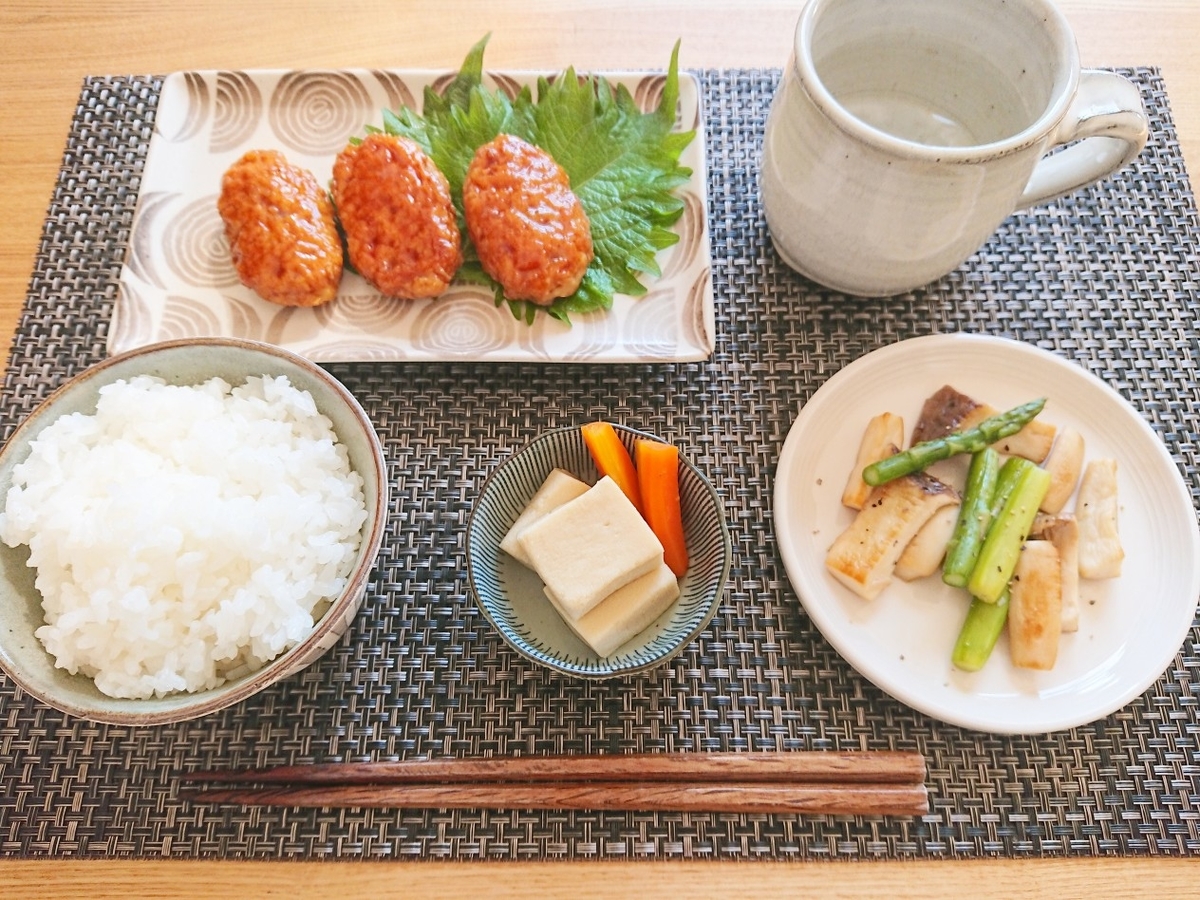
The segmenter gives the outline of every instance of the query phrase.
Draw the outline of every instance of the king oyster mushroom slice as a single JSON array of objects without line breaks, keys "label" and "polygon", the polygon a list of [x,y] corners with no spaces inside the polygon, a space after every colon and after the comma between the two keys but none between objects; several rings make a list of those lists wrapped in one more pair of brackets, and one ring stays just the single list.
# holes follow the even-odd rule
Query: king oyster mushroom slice
[{"label": "king oyster mushroom slice", "polygon": [[1051,476],[1050,486],[1040,506],[1043,512],[1054,514],[1061,512],[1077,486],[1082,471],[1085,453],[1085,442],[1083,436],[1074,428],[1066,427],[1060,430],[1043,465]]},{"label": "king oyster mushroom slice", "polygon": [[937,571],[945,557],[947,546],[953,534],[958,518],[960,503],[956,503],[939,508],[921,528],[904,550],[896,564],[895,575],[906,582],[930,576]]},{"label": "king oyster mushroom slice", "polygon": [[872,488],[862,479],[862,472],[869,465],[896,453],[903,444],[904,436],[904,418],[889,412],[884,412],[872,418],[863,433],[854,466],[848,477],[842,498],[843,506],[857,510],[861,509]]},{"label": "king oyster mushroom slice", "polygon": [[1015,666],[1043,670],[1052,669],[1056,661],[1061,630],[1061,564],[1057,549],[1050,541],[1030,540],[1022,546],[1010,586],[1009,610],[1007,623],[1011,661]]},{"label": "king oyster mushroom slice", "polygon": [[1115,460],[1106,458],[1091,460],[1085,468],[1079,486],[1075,509],[1079,530],[1079,572],[1082,577],[1092,579],[1119,577],[1124,554],[1118,531],[1118,510],[1117,465]]},{"label": "king oyster mushroom slice", "polygon": [[1063,514],[1054,516],[1039,514],[1035,519],[1030,534],[1030,538],[1050,541],[1058,551],[1060,560],[1062,605],[1061,614],[1061,631],[1066,632],[1078,631],[1080,612],[1079,569],[1079,534],[1078,523],[1073,515]]},{"label": "king oyster mushroom slice", "polygon": [[825,561],[826,568],[836,579],[863,599],[874,599],[890,583],[898,560],[912,539],[940,508],[959,503],[960,497],[952,487],[923,471],[886,482],[874,488],[848,528],[838,536],[828,550]]}]

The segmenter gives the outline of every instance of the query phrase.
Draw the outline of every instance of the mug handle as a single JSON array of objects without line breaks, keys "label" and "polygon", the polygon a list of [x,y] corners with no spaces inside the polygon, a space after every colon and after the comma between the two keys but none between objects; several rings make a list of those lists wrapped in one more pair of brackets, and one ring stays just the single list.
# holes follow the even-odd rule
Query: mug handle
[{"label": "mug handle", "polygon": [[1139,90],[1131,81],[1115,73],[1098,70],[1082,70],[1075,98],[1055,134],[1051,145],[1058,146],[1076,141],[1073,145],[1040,160],[1017,204],[1018,210],[1064,195],[1104,177],[1131,162],[1140,153],[1148,138],[1148,120]]}]

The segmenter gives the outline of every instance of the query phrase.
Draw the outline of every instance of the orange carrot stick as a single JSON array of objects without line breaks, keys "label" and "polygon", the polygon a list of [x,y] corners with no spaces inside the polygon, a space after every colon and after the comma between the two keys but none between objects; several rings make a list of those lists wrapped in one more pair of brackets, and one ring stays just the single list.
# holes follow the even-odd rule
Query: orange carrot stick
[{"label": "orange carrot stick", "polygon": [[677,448],[671,444],[640,438],[635,441],[636,470],[643,502],[645,518],[664,548],[664,560],[678,578],[687,572],[689,558],[683,526],[679,490],[679,461]]},{"label": "orange carrot stick", "polygon": [[581,429],[585,443],[601,476],[609,476],[618,485],[640,513],[643,513],[643,505],[637,476],[631,456],[612,425],[604,420],[585,424]]}]

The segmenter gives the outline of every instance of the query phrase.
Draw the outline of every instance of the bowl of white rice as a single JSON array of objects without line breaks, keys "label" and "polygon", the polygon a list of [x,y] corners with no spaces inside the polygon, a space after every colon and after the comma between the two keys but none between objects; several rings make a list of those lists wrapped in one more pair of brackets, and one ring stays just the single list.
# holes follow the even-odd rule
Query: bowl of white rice
[{"label": "bowl of white rice", "polygon": [[63,384],[31,413],[0,450],[0,668],[22,690],[53,708],[85,719],[116,724],[151,725],[188,720],[228,707],[312,664],[341,639],[359,610],[384,532],[388,489],[382,447],[365,411],[341,383],[313,362],[270,344],[213,337],[160,343],[106,359]]}]

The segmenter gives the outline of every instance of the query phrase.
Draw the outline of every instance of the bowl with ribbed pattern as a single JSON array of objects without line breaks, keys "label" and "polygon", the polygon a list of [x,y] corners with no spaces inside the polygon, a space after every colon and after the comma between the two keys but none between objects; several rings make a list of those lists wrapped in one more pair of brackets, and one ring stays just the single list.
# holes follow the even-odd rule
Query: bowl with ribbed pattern
[{"label": "bowl with ribbed pattern", "polygon": [[[591,485],[601,478],[578,427],[564,427],[544,432],[502,462],[487,478],[469,516],[466,545],[470,589],[478,605],[505,643],[523,658],[569,676],[588,679],[616,678],[658,667],[680,654],[707,629],[721,602],[731,566],[732,547],[721,498],[714,486],[680,450],[680,499],[689,558],[688,570],[680,580],[680,597],[652,624],[608,656],[600,657],[575,634],[544,595],[539,577],[500,548],[501,541],[553,469],[560,468]],[[624,425],[613,426],[631,454],[637,438],[663,439]]]}]

